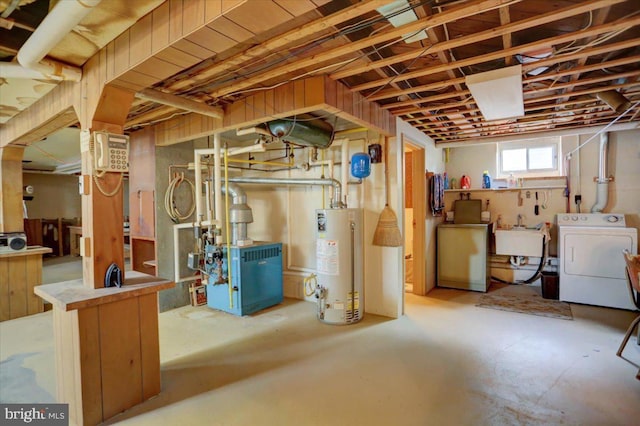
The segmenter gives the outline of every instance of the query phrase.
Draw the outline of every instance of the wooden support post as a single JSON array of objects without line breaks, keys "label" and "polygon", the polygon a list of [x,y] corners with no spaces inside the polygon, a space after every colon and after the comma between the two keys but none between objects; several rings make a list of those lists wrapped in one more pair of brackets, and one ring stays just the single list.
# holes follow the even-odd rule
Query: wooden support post
[{"label": "wooden support post", "polygon": [[91,288],[103,288],[106,271],[113,262],[124,272],[123,222],[124,224],[122,181],[124,177],[122,173],[115,172],[97,173],[95,169],[92,135],[96,131],[105,131],[111,133],[122,134],[124,123],[134,97],[134,93],[115,88],[105,87],[103,91],[91,124],[91,129],[82,129],[80,143],[81,149],[83,182],[89,183],[89,190],[84,189],[82,195],[82,236],[81,247],[85,248],[83,255],[83,284]]},{"label": "wooden support post", "polygon": [[0,149],[0,232],[24,232],[22,193],[22,160],[24,151],[24,147],[18,146],[7,146]]}]

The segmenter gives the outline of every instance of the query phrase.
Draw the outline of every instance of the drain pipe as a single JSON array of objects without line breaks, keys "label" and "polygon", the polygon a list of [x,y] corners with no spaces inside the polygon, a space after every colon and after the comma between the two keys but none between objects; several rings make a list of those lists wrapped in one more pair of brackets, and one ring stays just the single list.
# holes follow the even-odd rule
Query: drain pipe
[{"label": "drain pipe", "polygon": [[251,184],[261,184],[284,185],[310,185],[333,186],[334,190],[333,193],[333,197],[331,201],[331,208],[346,208],[345,204],[341,200],[341,191],[342,185],[335,179],[315,179],[311,178],[305,179],[275,178],[253,177],[232,177],[228,179],[229,182]]},{"label": "drain pipe", "polygon": [[591,209],[591,213],[601,213],[606,206],[608,201],[608,189],[609,179],[607,176],[607,169],[608,137],[608,133],[605,132],[600,135],[599,154],[598,174],[597,183],[596,202]]},{"label": "drain pipe", "polygon": [[19,64],[3,64],[1,71],[3,77],[60,80],[80,81],[82,74],[81,68],[44,58],[69,32],[101,2],[101,0],[64,0],[57,3],[20,49],[16,57]]}]

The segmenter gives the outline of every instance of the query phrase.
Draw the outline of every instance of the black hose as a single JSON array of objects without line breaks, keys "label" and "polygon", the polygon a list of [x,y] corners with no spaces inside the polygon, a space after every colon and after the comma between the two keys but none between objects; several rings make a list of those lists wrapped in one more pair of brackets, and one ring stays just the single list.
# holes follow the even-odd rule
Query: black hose
[{"label": "black hose", "polygon": [[540,262],[537,269],[533,275],[529,278],[525,280],[521,281],[517,281],[513,282],[505,280],[492,276],[490,277],[491,279],[502,283],[509,284],[519,285],[520,284],[529,284],[537,280],[542,274],[543,269],[547,259],[547,251],[546,249],[547,245],[546,238],[544,238],[542,248],[542,255],[540,259]]}]

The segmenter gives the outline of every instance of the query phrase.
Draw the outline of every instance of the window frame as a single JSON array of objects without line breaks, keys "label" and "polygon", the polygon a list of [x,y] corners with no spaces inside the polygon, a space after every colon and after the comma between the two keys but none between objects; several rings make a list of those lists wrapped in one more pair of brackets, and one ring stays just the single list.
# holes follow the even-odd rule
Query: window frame
[{"label": "window frame", "polygon": [[[562,164],[560,157],[562,150],[561,137],[549,137],[518,141],[501,142],[497,143],[496,157],[496,167],[498,178],[508,178],[511,173],[516,177],[556,177],[562,175]],[[503,168],[503,151],[525,149],[526,151],[526,165],[527,169],[523,171],[505,171]],[[553,167],[544,169],[529,169],[530,155],[530,149],[543,148],[552,147],[552,155]]]}]

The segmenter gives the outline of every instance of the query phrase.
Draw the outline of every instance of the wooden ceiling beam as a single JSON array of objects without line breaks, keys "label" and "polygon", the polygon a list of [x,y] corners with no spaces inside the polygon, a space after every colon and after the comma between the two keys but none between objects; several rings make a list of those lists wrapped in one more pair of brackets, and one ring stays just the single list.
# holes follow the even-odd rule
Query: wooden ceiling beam
[{"label": "wooden ceiling beam", "polygon": [[[505,26],[511,23],[511,19],[508,5],[500,8],[499,11],[500,22],[501,26]],[[512,32],[502,34],[503,49],[508,49],[512,47]],[[513,56],[506,56],[505,59],[505,65],[509,66],[513,65]]]},{"label": "wooden ceiling beam", "polygon": [[[549,72],[535,76],[529,76],[523,80],[523,86],[530,83],[546,80],[554,80],[577,73],[582,73],[635,63],[640,63],[640,55],[634,55],[596,64],[588,65],[576,68],[572,68],[562,71],[555,71]],[[374,101],[395,97],[412,93],[416,93],[434,90],[440,90],[449,87],[455,83],[463,83],[465,79],[461,78],[454,80],[449,80],[432,83],[398,91],[382,91],[372,96],[368,97],[369,100]]]},{"label": "wooden ceiling beam", "polygon": [[[462,102],[452,103],[441,105],[435,105],[431,107],[413,108],[408,108],[391,112],[395,115],[400,115],[411,114],[436,110],[443,110],[462,107],[470,103],[476,104],[471,98],[470,100]],[[623,84],[592,88],[570,93],[570,97],[573,97],[592,94],[600,92],[604,90],[613,90],[627,88],[640,85],[638,82],[632,82]],[[565,94],[554,94],[556,95],[542,96],[544,97],[525,99],[524,102],[525,106],[529,104],[559,99],[566,96]]]},{"label": "wooden ceiling beam", "polygon": [[[590,84],[594,84],[612,80],[640,75],[640,70],[636,70],[623,73],[608,75],[566,83],[554,85],[553,83],[546,87],[523,90],[523,94],[525,97],[532,94],[556,90],[561,90],[569,87],[573,88],[578,86],[582,86]],[[457,98],[461,96],[470,96],[471,92],[467,90],[464,90],[458,93],[447,93],[419,99],[415,99],[383,105],[381,108],[391,110],[405,106],[416,105],[423,103],[435,102],[453,98]]]},{"label": "wooden ceiling beam", "polygon": [[[531,123],[522,122],[518,123],[517,131],[513,131],[513,126],[506,125],[501,128],[484,128],[480,127],[472,131],[459,131],[449,136],[459,139],[462,137],[469,138],[476,138],[488,133],[495,135],[495,133],[504,131],[507,134],[525,133],[521,130],[539,130],[547,128],[551,125],[554,126],[567,126],[584,127],[584,124],[579,122],[581,118],[575,118],[579,123],[573,123],[569,121],[550,120],[530,122]],[[596,125],[613,120],[618,116],[614,114],[607,114],[609,115],[596,117],[591,119],[592,125]],[[625,118],[623,117],[619,122],[625,122]],[[628,113],[625,117],[631,117]]]},{"label": "wooden ceiling beam", "polygon": [[176,108],[164,105],[158,107],[146,112],[135,115],[135,117],[130,120],[127,120],[125,124],[125,129],[128,129],[145,124],[150,124],[158,120],[169,116],[179,110],[176,109]]},{"label": "wooden ceiling beam", "polygon": [[221,119],[224,115],[222,108],[210,106],[204,103],[195,101],[184,97],[177,96],[152,89],[145,89],[136,93],[135,97],[145,100],[169,106],[186,111],[192,112],[211,117]]},{"label": "wooden ceiling beam", "polygon": [[[609,108],[601,104],[596,106],[585,106],[569,109],[557,110],[552,107],[550,111],[539,112],[539,113],[528,114],[516,120],[522,120],[522,122],[526,122],[528,120],[549,116],[560,113],[560,112],[565,114],[569,113],[578,114],[582,114],[586,110],[598,108],[599,109]],[[453,125],[462,125],[469,124],[467,120],[464,121],[456,119],[450,119],[442,122]],[[478,116],[477,120],[472,123],[479,126],[484,125],[492,125],[493,122],[498,121],[503,121],[505,120],[482,121]],[[421,125],[417,125],[415,127],[426,126],[426,123]]]},{"label": "wooden ceiling beam", "polygon": [[291,44],[310,36],[363,15],[381,6],[379,0],[364,0],[354,5],[300,27],[294,29],[283,34],[272,38],[262,43],[205,68],[190,78],[184,79],[165,88],[170,91],[176,91],[192,87],[222,73],[236,69],[250,61],[280,50]]},{"label": "wooden ceiling beam", "polygon": [[[607,6],[607,7],[597,10],[595,14],[590,14],[590,19],[589,26],[596,25],[601,25],[606,22],[606,20],[611,9],[611,6]],[[588,60],[589,56],[585,56],[577,60],[577,66],[580,67],[585,65]],[[579,41],[585,44],[587,44],[595,40],[595,37],[592,36]],[[571,80],[574,81],[578,80],[581,74],[577,73],[571,76]],[[571,90],[571,88],[567,88],[567,92]],[[560,99],[558,100],[561,102],[564,100]]]},{"label": "wooden ceiling beam", "polygon": [[[640,15],[599,26],[590,29],[548,38],[527,44],[506,49],[457,61],[456,60],[455,67],[462,67],[490,61],[519,53],[532,52],[542,48],[546,48],[580,39],[586,36],[598,35],[607,32],[615,31],[629,28],[640,24]],[[395,78],[396,81],[421,77],[445,71],[455,65],[442,65],[406,73]],[[548,62],[553,63],[558,62],[574,55],[578,57],[589,54],[588,49],[572,54],[564,54],[548,59],[537,61],[534,63],[523,65],[523,71],[537,68]],[[384,86],[388,83],[388,79],[382,79],[369,82],[351,87],[355,91],[362,91],[379,87]],[[630,48],[638,44],[638,39],[625,41]],[[601,47],[606,49],[613,45],[606,45]],[[597,51],[597,48],[593,48],[591,52]],[[621,45],[625,43],[621,41]]]},{"label": "wooden ceiling beam", "polygon": [[[492,131],[509,127],[518,127],[518,128],[534,126],[538,124],[552,122],[557,123],[561,123],[584,119],[588,117],[603,116],[613,118],[617,116],[614,111],[598,108],[598,110],[583,112],[573,115],[570,120],[565,117],[559,118],[550,117],[546,119],[538,120],[519,119],[509,123],[495,123],[491,124],[487,123],[476,123],[476,127],[471,131],[459,131],[445,130],[440,133],[444,135],[452,135],[471,134],[477,132]],[[419,128],[424,126],[415,126]],[[539,115],[542,117],[546,115]]]},{"label": "wooden ceiling beam", "polygon": [[[359,50],[392,40],[401,38],[406,34],[412,33],[430,27],[440,25],[467,17],[508,4],[514,4],[522,0],[472,0],[462,5],[425,19],[418,20],[386,32],[362,39],[345,45],[330,49],[309,57],[299,59],[283,66],[274,68],[216,90],[209,93],[212,97],[217,98],[248,88],[268,80],[280,77],[284,75],[310,67],[315,69],[321,64],[328,61],[334,61],[339,57],[350,54]],[[386,85],[392,78],[390,78],[384,80]]]},{"label": "wooden ceiling beam", "polygon": [[[515,32],[532,28],[549,22],[556,21],[567,18],[599,8],[612,2],[608,0],[598,0],[568,7],[548,13],[487,30],[474,34],[435,44],[428,49],[427,53],[432,54],[455,48],[472,44]],[[366,72],[371,70],[377,67],[381,67],[409,60],[414,60],[425,53],[423,49],[416,49],[416,50],[360,66],[347,68],[331,74],[330,77],[334,79],[339,79]],[[514,50],[512,55],[504,55],[510,57],[520,51]],[[512,46],[510,46],[503,51],[511,51]],[[612,0],[619,3],[625,0]]]},{"label": "wooden ceiling beam", "polygon": [[[565,102],[560,104],[552,103],[541,105],[533,105],[525,108],[525,113],[539,110],[563,108],[569,106],[591,103],[595,103],[600,102],[595,98],[591,99],[578,99]],[[465,111],[447,112],[439,114],[432,114],[429,116],[436,119],[443,118],[447,118],[454,114],[464,113],[479,112],[479,109],[473,109],[475,110]],[[404,120],[410,123],[416,123],[423,119],[422,117],[416,117],[414,118],[407,115],[405,116],[401,116]],[[631,97],[636,95],[640,95],[640,91],[627,91],[624,96]],[[482,116],[476,116],[475,120],[482,120]]]}]

